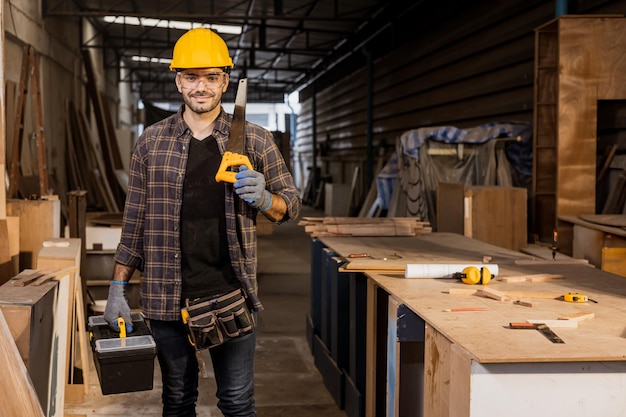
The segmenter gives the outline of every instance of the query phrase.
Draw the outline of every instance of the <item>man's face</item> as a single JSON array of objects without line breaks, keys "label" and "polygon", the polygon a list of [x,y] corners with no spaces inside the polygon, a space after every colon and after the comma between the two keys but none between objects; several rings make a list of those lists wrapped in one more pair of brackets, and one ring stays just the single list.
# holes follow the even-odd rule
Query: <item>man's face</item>
[{"label": "man's face", "polygon": [[176,78],[176,83],[178,90],[182,95],[187,108],[196,113],[204,113],[212,111],[220,106],[222,94],[227,90],[229,80],[229,76],[220,68],[204,68],[202,69],[186,69],[177,73]]}]

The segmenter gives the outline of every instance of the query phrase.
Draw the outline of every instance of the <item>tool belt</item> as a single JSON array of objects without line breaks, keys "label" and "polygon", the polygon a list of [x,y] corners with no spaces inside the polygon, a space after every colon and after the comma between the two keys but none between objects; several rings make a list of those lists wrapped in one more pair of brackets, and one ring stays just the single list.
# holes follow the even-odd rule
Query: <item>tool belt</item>
[{"label": "tool belt", "polygon": [[183,321],[187,326],[189,333],[189,339],[192,345],[198,350],[212,348],[230,340],[253,332],[255,327],[254,321],[242,289],[239,289],[218,297],[205,297],[185,300],[185,306],[181,311]]}]

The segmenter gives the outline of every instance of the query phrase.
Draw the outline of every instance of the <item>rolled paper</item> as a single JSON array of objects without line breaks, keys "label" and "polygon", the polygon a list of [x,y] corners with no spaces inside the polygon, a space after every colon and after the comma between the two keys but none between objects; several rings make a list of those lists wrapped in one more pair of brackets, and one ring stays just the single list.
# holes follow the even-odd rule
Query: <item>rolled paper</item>
[{"label": "rolled paper", "polygon": [[454,278],[453,274],[462,272],[464,268],[473,266],[480,270],[483,267],[487,268],[493,276],[497,276],[499,271],[497,264],[407,264],[405,271],[405,278]]}]

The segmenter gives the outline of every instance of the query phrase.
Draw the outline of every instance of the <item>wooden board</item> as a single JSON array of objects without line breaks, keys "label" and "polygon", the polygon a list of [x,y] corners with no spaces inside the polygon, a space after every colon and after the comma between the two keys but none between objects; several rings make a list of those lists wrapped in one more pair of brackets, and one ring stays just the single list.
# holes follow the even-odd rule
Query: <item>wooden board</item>
[{"label": "wooden board", "polygon": [[50,353],[51,363],[49,378],[49,388],[50,388],[46,410],[46,417],[62,417],[64,413],[65,395],[65,386],[68,379],[68,353],[70,336],[68,332],[72,316],[74,288],[74,279],[73,274],[68,274],[58,280],[57,292],[54,309],[54,319],[52,339],[52,348]]},{"label": "wooden board", "polygon": [[602,270],[624,277],[626,277],[626,248],[610,248],[606,247],[602,249]]},{"label": "wooden board", "polygon": [[41,247],[44,240],[61,236],[60,235],[61,209],[60,200],[21,200],[13,199],[7,201],[7,215],[19,217],[20,231],[19,229],[20,263],[20,270],[28,268],[34,268],[37,264],[37,255]]},{"label": "wooden board", "polygon": [[618,227],[626,227],[626,214],[596,214],[594,215],[578,215],[581,219],[589,222],[603,225],[607,226]]},{"label": "wooden board", "polygon": [[0,358],[0,374],[2,377],[0,380],[0,391],[3,393],[0,396],[0,415],[9,417],[44,417],[44,414],[26,369],[11,335],[10,331],[2,311],[0,309]]},{"label": "wooden board", "polygon": [[437,231],[458,233],[474,239],[513,250],[518,250],[527,244],[527,233],[526,190],[521,188],[494,186],[468,186],[460,184],[440,183],[437,190]]},{"label": "wooden board", "polygon": [[531,245],[523,247],[519,250],[522,252],[531,255],[536,258],[546,260],[564,261],[568,261],[579,262],[584,260],[573,258],[558,252],[558,247],[553,259],[551,248],[545,246],[537,245]]},{"label": "wooden board", "polygon": [[15,275],[19,272],[19,254],[20,250],[19,241],[20,237],[19,224],[19,217],[13,216],[7,216],[6,219],[7,223],[8,237],[10,261],[3,268],[1,273],[5,275],[0,277],[0,285],[5,282],[11,277]]},{"label": "wooden board", "polygon": [[[384,260],[367,258],[353,258],[344,266],[348,270],[357,270],[366,271],[371,270],[404,272],[407,264],[412,263],[483,263],[483,256],[491,256],[493,264],[498,264],[502,262],[513,264],[516,259],[533,260],[530,256],[485,243],[481,243],[484,253],[477,253],[472,247],[476,245],[476,241],[453,233],[430,233],[415,237],[320,237],[321,241],[347,259],[349,254],[366,253],[376,258],[381,258],[394,254],[401,256],[401,258]],[[442,246],[448,249],[444,252],[439,250]],[[509,275],[519,275],[517,272]]]},{"label": "wooden board", "polygon": [[[63,299],[64,305],[57,304],[57,310],[55,316],[55,330],[59,336],[58,344],[59,352],[65,353],[58,355],[64,357],[62,362],[59,358],[58,363],[64,367],[58,369],[58,379],[61,389],[56,390],[57,397],[62,401],[64,397],[65,385],[70,380],[73,373],[73,367],[74,359],[73,355],[75,342],[74,331],[76,327],[75,304],[76,287],[80,280],[81,239],[75,238],[54,238],[45,240],[38,254],[37,267],[41,269],[50,268],[58,268],[64,271],[72,270],[67,277],[60,276],[56,279],[61,279],[59,286],[59,297]],[[84,326],[84,321],[79,325]],[[64,330],[59,329],[64,325]]]}]

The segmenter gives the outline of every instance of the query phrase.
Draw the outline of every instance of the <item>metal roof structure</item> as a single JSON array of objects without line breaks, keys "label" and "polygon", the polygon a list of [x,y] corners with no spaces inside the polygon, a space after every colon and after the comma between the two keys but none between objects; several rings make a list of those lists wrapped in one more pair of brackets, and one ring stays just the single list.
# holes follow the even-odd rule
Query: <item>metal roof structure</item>
[{"label": "metal roof structure", "polygon": [[[120,82],[131,82],[134,90],[145,101],[179,100],[179,95],[172,86],[174,74],[170,72],[163,60],[171,59],[173,44],[187,30],[175,27],[176,22],[192,22],[197,25],[226,25],[240,33],[224,33],[217,30],[227,43],[235,65],[231,77],[231,83],[236,83],[239,78],[248,77],[248,100],[254,102],[283,102],[285,95],[306,87],[355,54],[362,55],[361,48],[382,33],[390,29],[398,18],[424,1],[390,0],[237,0],[233,1],[191,0],[44,0],[42,4],[44,18],[73,16],[89,19],[98,32],[98,39],[83,40],[83,48],[103,48],[105,66],[112,69],[125,67],[128,71],[120,71]],[[140,25],[127,23],[119,24],[104,20],[107,16],[128,22],[140,20]],[[158,27],[141,24],[144,18],[157,19]],[[234,95],[234,88],[230,88],[228,93]]]}]

